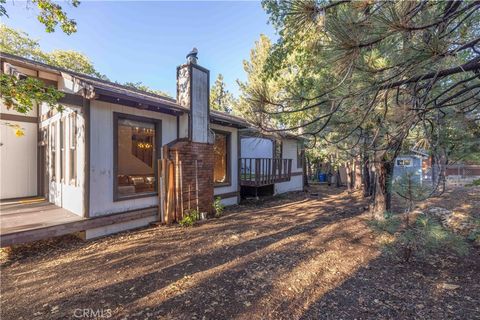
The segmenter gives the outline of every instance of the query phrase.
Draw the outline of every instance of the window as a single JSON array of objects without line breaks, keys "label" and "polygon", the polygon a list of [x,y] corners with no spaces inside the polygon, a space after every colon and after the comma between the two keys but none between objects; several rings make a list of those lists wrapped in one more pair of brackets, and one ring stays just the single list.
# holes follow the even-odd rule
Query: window
[{"label": "window", "polygon": [[297,168],[303,168],[304,154],[304,146],[303,141],[297,141]]},{"label": "window", "polygon": [[69,174],[70,184],[76,185],[77,175],[77,150],[76,146],[77,124],[76,125],[77,113],[75,112],[69,115]]},{"label": "window", "polygon": [[65,145],[66,141],[65,140],[65,123],[64,118],[61,118],[60,123],[60,180],[62,183],[65,179],[64,175],[65,173],[65,169],[64,171],[65,165],[65,154],[66,150]]},{"label": "window", "polygon": [[411,166],[412,164],[410,159],[397,159],[397,166]]},{"label": "window", "polygon": [[114,152],[115,177],[114,186],[114,200],[125,198],[147,196],[151,196],[156,190],[157,160],[159,155],[160,145],[160,134],[161,130],[160,122],[152,119],[114,113],[114,133],[115,137]]},{"label": "window", "polygon": [[56,126],[54,122],[50,127],[49,134],[50,132],[50,157],[49,161],[50,167],[50,180],[55,182],[56,178],[56,160],[57,148],[56,137],[57,139],[56,130]]},{"label": "window", "polygon": [[228,185],[230,182],[230,168],[229,163],[230,155],[230,133],[224,132],[215,131],[214,152],[214,182],[217,186],[224,185]]}]

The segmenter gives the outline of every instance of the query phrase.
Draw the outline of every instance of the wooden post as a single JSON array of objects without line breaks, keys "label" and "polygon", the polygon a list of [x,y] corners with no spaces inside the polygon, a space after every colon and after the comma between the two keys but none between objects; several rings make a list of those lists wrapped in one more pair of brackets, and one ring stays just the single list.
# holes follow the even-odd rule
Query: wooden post
[{"label": "wooden post", "polygon": [[158,221],[162,223],[164,222],[164,200],[163,179],[163,164],[164,160],[162,159],[158,159],[157,162],[157,175],[158,179],[157,183],[158,197]]},{"label": "wooden post", "polygon": [[179,166],[180,190],[178,191],[180,194],[180,207],[181,213],[182,219],[184,214],[184,210],[183,206],[184,204],[183,197],[183,172],[182,161],[179,161]]},{"label": "wooden post", "polygon": [[199,191],[198,174],[198,160],[195,160],[195,174],[196,192],[196,205],[197,215],[199,215],[200,214],[199,209]]}]

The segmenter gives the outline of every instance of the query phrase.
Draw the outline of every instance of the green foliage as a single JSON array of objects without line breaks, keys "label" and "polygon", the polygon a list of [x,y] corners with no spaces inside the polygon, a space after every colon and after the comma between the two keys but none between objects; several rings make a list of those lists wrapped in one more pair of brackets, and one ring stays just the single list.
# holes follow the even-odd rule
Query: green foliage
[{"label": "green foliage", "polygon": [[42,51],[38,41],[31,39],[27,33],[10,28],[0,23],[0,51],[21,56],[30,59],[76,72],[97,77],[103,79],[107,79],[106,76],[101,74],[95,69],[93,64],[88,57],[81,53],[71,50],[55,50],[50,53]]},{"label": "green foliage", "polygon": [[227,90],[225,82],[222,74],[218,74],[217,78],[214,84],[211,88],[210,93],[210,100],[211,108],[214,110],[230,113],[232,112],[235,100],[232,94]]},{"label": "green foliage", "polygon": [[56,108],[61,110],[61,106],[57,104],[58,99],[62,98],[65,95],[55,88],[45,85],[41,80],[29,77],[20,79],[6,74],[0,74],[0,96],[3,102],[7,107],[9,109],[13,109],[20,113],[25,114],[32,110],[35,103],[38,104],[42,102],[46,103],[52,108]]},{"label": "green foliage", "polygon": [[[69,35],[77,31],[76,24],[75,20],[68,18],[66,13],[59,4],[54,2],[51,0],[30,0],[34,3],[36,3],[40,11],[38,16],[38,20],[45,26],[45,30],[49,33],[54,32],[59,23],[63,32]],[[74,7],[76,7],[80,4],[80,0],[69,0],[68,2]]]},{"label": "green foliage", "polygon": [[419,178],[415,176],[415,174],[411,172],[408,172],[403,174],[396,179],[392,185],[392,188],[395,193],[400,196],[401,199],[409,203],[412,203],[424,200],[429,197],[433,190],[432,186],[429,184],[422,184]]},{"label": "green foliage", "polygon": [[[77,31],[76,24],[75,20],[69,19],[66,13],[61,6],[57,3],[51,0],[31,0],[27,2],[30,2],[36,5],[38,10],[39,10],[37,18],[39,22],[43,24],[45,27],[46,32],[50,33],[55,31],[56,27],[60,24],[60,28],[61,28],[63,32],[69,35]],[[6,0],[0,0],[0,17],[4,16],[9,17],[6,10],[5,6]],[[74,7],[79,7],[77,6],[81,4],[79,0],[67,0],[66,2]]]},{"label": "green foliage", "polygon": [[[100,78],[105,79],[106,77],[95,70],[94,66],[86,56],[78,52],[70,50],[55,50],[50,53],[45,52],[41,50],[38,41],[30,38],[26,33],[10,28],[5,25],[0,25],[0,51],[22,56],[26,58],[67,69],[72,71],[94,76]],[[25,114],[33,108],[34,103],[44,102],[53,108],[62,108],[55,103],[64,95],[55,88],[47,86],[40,80],[32,78],[20,79],[10,75],[1,74],[1,88],[0,96],[4,104],[9,108],[21,113]]]},{"label": "green foliage", "polygon": [[30,38],[27,33],[10,28],[3,24],[0,24],[0,51],[7,53],[18,55],[26,58],[38,61],[45,61],[46,57],[45,53],[40,50],[39,42]]},{"label": "green foliage", "polygon": [[182,219],[180,220],[179,225],[183,227],[190,227],[194,225],[199,219],[199,214],[196,209],[192,209],[191,211],[185,213]]},{"label": "green foliage", "polygon": [[141,82],[127,82],[123,84],[123,85],[142,91],[143,91],[155,94],[166,97],[171,97],[168,93],[160,90],[154,89],[151,88]]},{"label": "green foliage", "polygon": [[385,233],[395,237],[394,240],[386,244],[384,248],[388,254],[400,258],[405,262],[409,262],[413,256],[423,257],[441,250],[445,250],[453,252],[459,255],[464,255],[468,253],[468,245],[465,239],[442,226],[438,220],[427,216],[423,214],[418,214],[413,221],[405,220],[413,218],[399,215],[387,215],[384,221],[373,220],[369,223],[372,228],[380,233]]},{"label": "green foliage", "polygon": [[369,221],[369,225],[375,230],[379,232],[386,232],[393,235],[394,234],[398,231],[401,225],[402,221],[400,216],[398,215],[393,215],[393,214],[389,212],[385,212],[384,217],[386,219],[380,220],[381,219],[376,219]]},{"label": "green foliage", "polygon": [[221,201],[221,199],[220,197],[216,197],[214,201],[213,206],[215,213],[215,217],[217,217],[217,218],[222,216],[224,209],[225,208]]}]

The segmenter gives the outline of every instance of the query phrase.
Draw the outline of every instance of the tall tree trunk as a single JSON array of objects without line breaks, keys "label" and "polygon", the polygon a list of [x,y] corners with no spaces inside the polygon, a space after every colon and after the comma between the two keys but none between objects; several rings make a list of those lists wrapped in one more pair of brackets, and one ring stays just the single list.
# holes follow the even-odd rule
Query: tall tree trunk
[{"label": "tall tree trunk", "polygon": [[341,180],[340,169],[337,169],[335,173],[336,181],[336,186],[337,188],[341,187]]},{"label": "tall tree trunk", "polygon": [[375,157],[374,165],[375,175],[375,184],[373,204],[371,211],[374,218],[380,220],[384,219],[384,212],[391,210],[391,201],[392,197],[391,188],[391,176],[393,168],[393,161],[387,160],[382,154],[381,156],[377,154]]},{"label": "tall tree trunk", "polygon": [[304,157],[303,166],[303,183],[304,187],[308,187],[309,185],[308,177],[310,176],[311,178],[311,164],[308,157]]},{"label": "tall tree trunk", "polygon": [[363,193],[364,197],[367,197],[372,195],[371,179],[370,170],[370,166],[368,157],[364,157],[363,166],[363,173],[362,177],[363,181]]},{"label": "tall tree trunk", "polygon": [[352,189],[352,177],[350,165],[350,162],[347,161],[345,165],[346,169],[346,179],[347,179],[346,183],[347,187],[347,191],[350,192]]},{"label": "tall tree trunk", "polygon": [[353,171],[354,177],[353,176],[354,185],[354,189],[359,190],[361,190],[362,186],[362,176],[361,157],[359,156],[357,156],[354,162],[354,173]]}]

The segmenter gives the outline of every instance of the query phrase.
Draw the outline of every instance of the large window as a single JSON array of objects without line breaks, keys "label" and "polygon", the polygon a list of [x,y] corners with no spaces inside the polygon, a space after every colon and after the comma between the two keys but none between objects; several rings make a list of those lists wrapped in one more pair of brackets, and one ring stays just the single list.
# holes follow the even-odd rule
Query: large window
[{"label": "large window", "polygon": [[229,164],[230,154],[230,133],[222,132],[215,131],[214,152],[214,182],[217,186],[230,184],[230,171]]},{"label": "large window", "polygon": [[116,187],[115,199],[119,199],[142,196],[149,196],[156,191],[156,175],[157,157],[160,151],[159,147],[160,143],[160,123],[153,120],[126,115],[115,114],[116,160],[116,178],[115,189]]},{"label": "large window", "polygon": [[69,115],[69,153],[69,179],[71,185],[76,185],[77,177],[77,150],[76,145],[77,145],[76,141],[77,137],[77,114],[78,113],[74,112]]},{"label": "large window", "polygon": [[50,157],[49,161],[50,167],[50,180],[52,181],[56,181],[57,174],[56,173],[56,164],[57,158],[56,160],[57,150],[57,139],[56,124],[52,123],[49,130],[50,138]]}]

